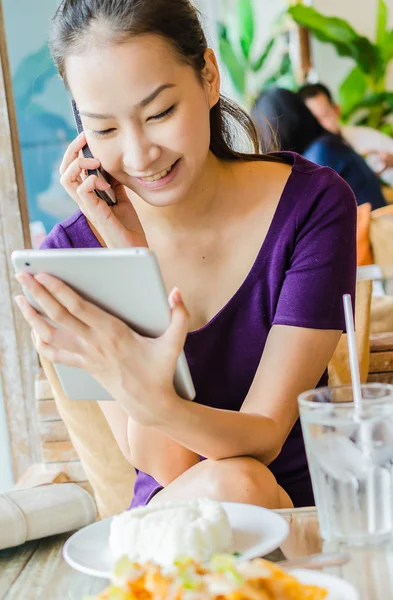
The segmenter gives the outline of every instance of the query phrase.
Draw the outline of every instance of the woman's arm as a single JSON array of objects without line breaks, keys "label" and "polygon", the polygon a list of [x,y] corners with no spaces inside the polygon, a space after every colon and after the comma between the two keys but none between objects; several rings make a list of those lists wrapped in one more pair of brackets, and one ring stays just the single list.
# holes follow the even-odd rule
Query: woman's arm
[{"label": "woman's arm", "polygon": [[188,402],[176,397],[158,427],[144,427],[133,421],[119,404],[112,402],[100,402],[101,407],[120,447],[128,460],[137,468],[148,473],[162,485],[166,486],[189,468],[199,462],[199,455],[215,460],[244,455],[251,456],[268,465],[276,458],[298,416],[297,397],[302,391],[315,387],[322,375],[337,345],[341,332],[317,330],[283,326],[275,326],[271,331],[254,381],[239,413],[233,411],[219,410]]},{"label": "woman's arm", "polygon": [[164,487],[170,483],[190,468],[200,462],[200,456],[183,445],[155,428],[141,426],[129,417],[128,422],[128,443],[135,467],[151,475],[158,483]]},{"label": "woman's arm", "polygon": [[215,460],[238,456],[251,456],[267,464],[277,457],[298,416],[297,398],[300,393],[316,386],[326,368],[341,335],[341,331],[317,330],[277,325],[272,328],[258,369],[254,381],[244,402],[240,412],[216,409],[185,401],[176,396],[168,398],[159,411],[160,415],[156,428],[162,434],[170,437],[180,444],[199,455]]},{"label": "woman's arm", "polygon": [[171,438],[152,427],[145,427],[134,421],[117,402],[100,401],[99,405],[124,456],[134,467],[152,476],[158,483],[164,487],[170,483],[180,475],[200,461],[200,457]]},{"label": "woman's arm", "polygon": [[[110,401],[99,401],[98,403],[106,419],[114,437],[122,453],[132,466],[149,474],[164,487],[200,460],[199,456],[152,428],[143,427],[128,417],[126,413],[117,402]],[[52,364],[41,356],[41,362],[48,380],[55,396],[59,398],[62,406],[64,395],[59,380]],[[89,453],[89,447],[78,443],[78,451],[83,461],[87,460],[84,455]],[[80,434],[78,439],[82,440],[83,423],[79,423],[79,430]]]},{"label": "woman's arm", "polygon": [[[18,275],[18,279],[29,290],[51,319],[55,319],[60,327],[52,327],[21,295],[16,299],[25,317],[36,332],[36,349],[49,360],[88,370],[117,400],[127,415],[141,426],[157,430],[194,453],[215,460],[235,456],[253,456],[267,463],[277,456],[297,417],[297,394],[316,385],[329,362],[340,336],[340,331],[322,330],[286,325],[282,323],[291,316],[280,308],[281,301],[288,312],[302,299],[290,293],[292,274],[300,289],[302,277],[300,270],[303,261],[295,261],[296,269],[287,271],[286,283],[281,292],[276,324],[270,332],[256,376],[240,412],[214,409],[185,401],[176,395],[173,386],[173,373],[188,330],[188,314],[178,290],[171,294],[172,321],[164,335],[156,339],[145,338],[131,331],[125,324],[81,298],[62,282],[46,274],[33,277],[27,274]],[[313,296],[317,307],[318,296],[326,291],[320,284],[318,293],[314,289]],[[156,478],[162,481],[168,478],[167,471],[162,477],[158,468]],[[167,456],[162,456],[163,464],[171,466]],[[151,378],[152,364],[157,377]],[[302,267],[303,276],[308,272]],[[291,301],[288,309],[287,296]],[[309,282],[308,275],[303,283]]]}]

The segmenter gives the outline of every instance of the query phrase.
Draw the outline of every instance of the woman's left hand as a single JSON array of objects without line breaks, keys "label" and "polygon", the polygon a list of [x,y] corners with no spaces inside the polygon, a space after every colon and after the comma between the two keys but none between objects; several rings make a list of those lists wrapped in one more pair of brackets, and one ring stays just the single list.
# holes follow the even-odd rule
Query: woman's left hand
[{"label": "woman's left hand", "polygon": [[33,329],[33,336],[37,351],[51,362],[84,369],[94,377],[137,423],[147,426],[157,426],[166,416],[178,399],[173,384],[173,379],[177,360],[183,348],[187,332],[188,314],[179,291],[175,288],[168,297],[172,312],[170,325],[164,334],[156,339],[146,338],[134,332],[124,323],[82,298],[59,279],[46,274],[34,276],[24,273],[16,276],[17,280],[26,288],[48,317],[60,327],[55,327],[33,308],[23,295],[17,296],[16,301],[24,317]]}]

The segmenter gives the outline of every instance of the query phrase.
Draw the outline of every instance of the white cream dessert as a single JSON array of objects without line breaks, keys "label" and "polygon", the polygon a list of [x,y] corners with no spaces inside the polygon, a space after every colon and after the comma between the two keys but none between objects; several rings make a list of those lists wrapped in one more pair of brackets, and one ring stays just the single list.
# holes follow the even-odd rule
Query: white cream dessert
[{"label": "white cream dessert", "polygon": [[164,567],[171,567],[177,559],[186,556],[201,562],[209,560],[215,553],[232,552],[233,536],[226,512],[220,503],[205,499],[200,499],[187,502],[169,502],[161,505],[141,507],[123,513],[113,518],[111,523],[109,541],[110,550],[115,560],[125,555],[132,561],[143,563],[150,561]]}]

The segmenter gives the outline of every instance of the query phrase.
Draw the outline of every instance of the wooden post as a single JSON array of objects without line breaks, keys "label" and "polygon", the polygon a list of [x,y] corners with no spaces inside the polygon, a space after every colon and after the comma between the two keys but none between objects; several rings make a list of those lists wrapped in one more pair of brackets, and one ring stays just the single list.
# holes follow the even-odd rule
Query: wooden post
[{"label": "wooden post", "polygon": [[303,27],[298,27],[299,44],[300,64],[300,75],[301,79],[300,83],[303,84],[307,81],[308,74],[312,68],[311,44],[310,37],[310,33],[308,29]]},{"label": "wooden post", "polygon": [[16,307],[13,299],[20,289],[14,277],[10,256],[13,250],[30,247],[29,220],[14,102],[12,91],[12,83],[7,51],[2,4],[0,0],[0,357],[1,381],[9,432],[14,477],[17,481],[31,464],[40,460],[38,425],[34,395],[34,379],[38,369],[38,359],[31,342],[30,329]]}]

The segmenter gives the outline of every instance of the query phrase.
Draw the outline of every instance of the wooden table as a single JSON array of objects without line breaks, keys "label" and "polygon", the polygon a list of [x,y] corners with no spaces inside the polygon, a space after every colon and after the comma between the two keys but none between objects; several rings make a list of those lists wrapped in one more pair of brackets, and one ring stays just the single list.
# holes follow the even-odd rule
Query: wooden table
[{"label": "wooden table", "polygon": [[[28,543],[18,548],[0,551],[0,600],[82,600],[84,596],[99,593],[106,585],[105,581],[78,573],[70,568],[64,561],[61,554],[62,546],[70,534],[66,534]],[[340,568],[326,569],[327,572],[340,576],[351,582],[360,590],[361,600],[389,600],[393,598],[393,542],[391,547],[377,548],[373,550],[350,549],[352,560],[346,565]],[[283,551],[288,557],[302,556],[322,551],[336,551],[337,547],[322,545],[315,508],[279,511],[289,522],[292,531],[282,548],[268,557],[273,560],[280,560]]]}]

